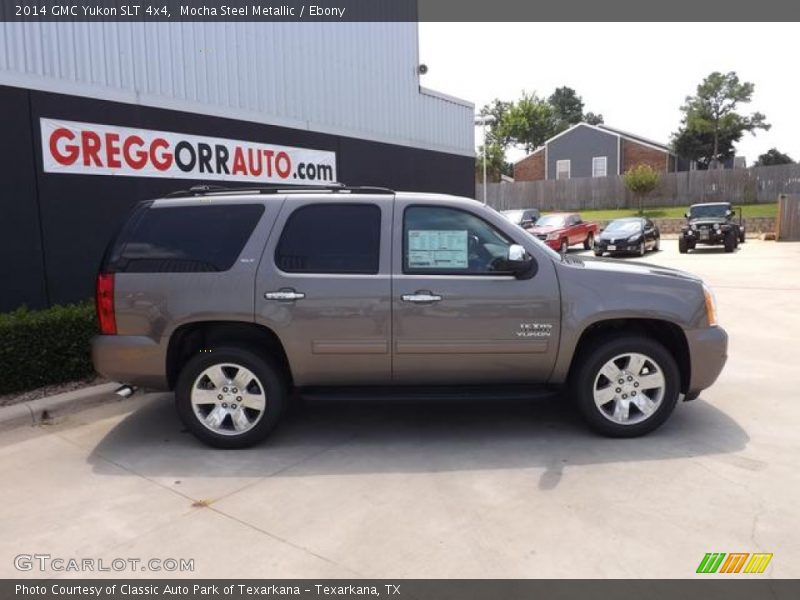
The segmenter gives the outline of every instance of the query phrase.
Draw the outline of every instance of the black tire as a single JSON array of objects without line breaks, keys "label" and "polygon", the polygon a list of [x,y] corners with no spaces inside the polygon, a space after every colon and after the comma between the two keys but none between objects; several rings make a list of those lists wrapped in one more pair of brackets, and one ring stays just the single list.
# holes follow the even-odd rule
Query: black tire
[{"label": "black tire", "polygon": [[[587,424],[596,432],[608,437],[623,438],[637,437],[648,433],[660,427],[673,412],[680,394],[680,372],[673,356],[664,346],[652,338],[632,334],[618,336],[596,342],[575,357],[578,362],[571,375],[569,386],[569,390]],[[606,417],[595,403],[593,394],[595,381],[601,368],[614,357],[627,353],[638,353],[644,355],[659,367],[664,377],[664,394],[660,404],[648,418],[637,423],[624,425],[613,421]]]},{"label": "black tire", "polygon": [[731,231],[725,236],[724,244],[724,248],[726,253],[731,253],[736,249],[737,245],[736,241],[736,236],[735,232]]},{"label": "black tire", "polygon": [[740,244],[744,244],[746,240],[746,233],[744,229],[741,229],[739,235],[739,242]]},{"label": "black tire", "polygon": [[[280,420],[287,402],[287,388],[283,374],[272,362],[249,349],[228,346],[213,348],[211,352],[198,354],[189,360],[183,368],[179,376],[175,391],[176,408],[180,418],[189,431],[204,443],[217,448],[234,449],[250,447],[264,440]],[[262,387],[265,400],[265,407],[260,417],[252,427],[243,433],[216,433],[203,424],[193,408],[191,396],[194,384],[204,371],[217,364],[234,364],[245,368],[253,374]],[[225,417],[227,423],[232,423],[231,417]]]},{"label": "black tire", "polygon": [[589,250],[593,248],[594,244],[594,237],[593,233],[590,232],[587,237],[584,241],[583,245],[584,249]]},{"label": "black tire", "polygon": [[660,251],[660,237],[659,237],[657,238],[656,238],[653,249],[653,251],[658,252]]},{"label": "black tire", "polygon": [[604,253],[602,250],[596,249],[594,251],[594,255],[597,257],[602,257]]},{"label": "black tire", "polygon": [[688,243],[685,237],[680,237],[678,241],[679,254],[680,253],[685,255],[688,251]]},{"label": "black tire", "polygon": [[637,255],[641,257],[645,256],[646,252],[646,247],[645,242],[643,239],[640,243],[640,244],[639,248],[637,252]]},{"label": "black tire", "polygon": [[566,239],[562,239],[560,243],[560,248],[559,250],[560,254],[565,255],[567,254],[569,246],[568,242]]}]

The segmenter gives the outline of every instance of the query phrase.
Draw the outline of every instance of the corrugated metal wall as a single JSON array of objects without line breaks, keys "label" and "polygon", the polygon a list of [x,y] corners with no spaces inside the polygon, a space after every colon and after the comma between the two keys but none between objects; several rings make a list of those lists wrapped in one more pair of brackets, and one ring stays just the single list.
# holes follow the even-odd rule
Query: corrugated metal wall
[{"label": "corrugated metal wall", "polygon": [[71,23],[5,23],[0,23],[0,84],[19,86],[216,115],[468,155],[474,154],[473,107],[470,103],[419,90],[417,23],[217,23],[195,22],[167,23]]}]

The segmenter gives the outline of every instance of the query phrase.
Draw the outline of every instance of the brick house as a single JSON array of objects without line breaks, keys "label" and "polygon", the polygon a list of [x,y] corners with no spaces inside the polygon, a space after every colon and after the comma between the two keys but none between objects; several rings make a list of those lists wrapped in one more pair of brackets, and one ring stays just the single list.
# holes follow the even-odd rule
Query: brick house
[{"label": "brick house", "polygon": [[514,181],[528,181],[585,177],[602,177],[621,174],[638,164],[646,164],[663,173],[690,170],[689,161],[677,157],[666,145],[603,125],[594,125],[579,123],[551,138],[527,156],[514,164]]}]

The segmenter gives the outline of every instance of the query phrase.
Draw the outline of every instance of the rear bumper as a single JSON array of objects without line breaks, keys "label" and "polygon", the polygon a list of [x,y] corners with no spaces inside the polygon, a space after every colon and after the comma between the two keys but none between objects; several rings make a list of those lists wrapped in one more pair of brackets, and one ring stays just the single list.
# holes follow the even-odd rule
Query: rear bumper
[{"label": "rear bumper", "polygon": [[690,353],[691,375],[687,397],[695,397],[703,390],[711,386],[719,376],[727,360],[728,336],[724,329],[720,327],[710,327],[701,329],[691,330],[685,332]]},{"label": "rear bumper", "polygon": [[96,371],[109,379],[123,383],[160,390],[168,390],[168,383],[166,373],[166,348],[153,339],[144,336],[100,335],[94,337],[91,344],[93,365]]}]

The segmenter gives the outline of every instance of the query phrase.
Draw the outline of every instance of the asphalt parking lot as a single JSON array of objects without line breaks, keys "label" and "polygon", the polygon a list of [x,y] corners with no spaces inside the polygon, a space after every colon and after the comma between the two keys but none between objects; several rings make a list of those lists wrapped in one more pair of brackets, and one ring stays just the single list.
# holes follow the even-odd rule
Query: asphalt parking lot
[{"label": "asphalt parking lot", "polygon": [[[74,415],[57,424],[0,433],[0,577],[40,577],[40,572],[19,573],[14,567],[15,555],[41,553],[67,558],[194,558],[195,573],[165,573],[170,576],[229,577],[527,578],[531,577],[690,578],[706,552],[770,552],[775,555],[763,577],[800,577],[800,359],[800,243],[748,242],[733,255],[714,248],[678,255],[676,240],[664,240],[661,251],[641,259],[701,274],[717,293],[719,319],[730,335],[730,360],[718,383],[694,402],[681,404],[665,427],[642,439],[612,440],[597,437],[559,400],[383,405],[379,402],[309,403],[290,418],[264,446],[228,453],[207,448],[182,431],[168,394],[139,395]],[[150,577],[166,574],[134,571],[123,575]],[[45,577],[81,575],[49,571]]]}]

